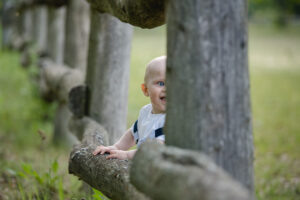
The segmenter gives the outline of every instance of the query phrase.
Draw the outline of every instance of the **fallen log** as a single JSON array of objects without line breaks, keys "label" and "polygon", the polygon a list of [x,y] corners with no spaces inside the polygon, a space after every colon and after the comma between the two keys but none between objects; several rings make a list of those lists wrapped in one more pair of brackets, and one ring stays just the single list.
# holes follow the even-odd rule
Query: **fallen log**
[{"label": "fallen log", "polygon": [[79,119],[74,117],[71,121],[70,127],[72,127],[71,131],[75,131],[75,134],[79,136],[82,131],[83,135],[82,143],[74,147],[70,155],[69,164],[69,173],[77,176],[91,186],[99,190],[108,197],[113,200],[147,200],[148,198],[136,190],[134,186],[129,181],[129,170],[130,162],[127,160],[123,160],[113,159],[107,160],[104,155],[100,155],[94,156],[92,153],[97,145],[108,145],[108,139],[106,131],[102,126],[90,118],[86,117]]},{"label": "fallen log", "polygon": [[156,142],[147,142],[142,145],[134,157],[130,172],[130,178],[131,182],[136,188],[155,200],[193,200],[197,199],[206,200],[250,200],[251,198],[247,190],[239,183],[235,181],[220,168],[215,165],[210,159],[203,154],[193,151],[173,147],[169,147],[159,144]]},{"label": "fallen log", "polygon": [[18,0],[15,2],[17,7],[19,11],[23,9],[25,9],[29,7],[32,7],[40,5],[44,5],[53,7],[57,8],[62,6],[67,5],[69,0]]},{"label": "fallen log", "polygon": [[70,90],[74,87],[83,84],[84,80],[83,72],[78,69],[73,69],[69,67],[62,65],[54,63],[52,60],[45,58],[46,59],[41,59],[39,63],[40,69],[41,67],[40,74],[42,83],[40,84],[43,86],[41,90],[42,96],[46,96],[48,95],[44,95],[48,93],[54,94],[57,100],[62,103],[67,103]]},{"label": "fallen log", "polygon": [[165,7],[166,1],[164,0],[106,0],[87,0],[91,5],[94,8],[101,13],[108,13],[116,17],[120,20],[129,24],[143,28],[153,28],[165,24]]}]

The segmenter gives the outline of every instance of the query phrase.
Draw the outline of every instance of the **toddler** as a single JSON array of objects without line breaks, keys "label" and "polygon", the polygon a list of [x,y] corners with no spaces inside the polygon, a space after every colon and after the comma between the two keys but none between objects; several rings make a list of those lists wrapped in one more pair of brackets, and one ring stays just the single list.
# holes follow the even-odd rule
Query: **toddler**
[{"label": "toddler", "polygon": [[138,148],[146,139],[156,139],[162,143],[166,140],[162,130],[165,122],[166,100],[165,76],[166,64],[166,56],[162,56],[154,59],[148,64],[145,73],[144,82],[141,86],[143,92],[145,96],[150,97],[151,104],[146,105],[141,109],[137,120],[130,129],[128,129],[118,141],[114,145],[110,146],[105,146],[101,145],[96,148],[93,153],[94,155],[108,153],[107,159],[111,158],[126,159],[132,159],[135,154],[137,150],[127,150],[136,144],[137,144]]}]

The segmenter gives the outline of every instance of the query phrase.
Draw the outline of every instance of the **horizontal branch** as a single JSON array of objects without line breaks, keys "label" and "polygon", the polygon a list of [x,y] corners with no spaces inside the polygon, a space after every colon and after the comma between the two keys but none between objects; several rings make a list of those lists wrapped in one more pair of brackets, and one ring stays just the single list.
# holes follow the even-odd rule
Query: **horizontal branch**
[{"label": "horizontal branch", "polygon": [[48,93],[55,94],[56,98],[61,102],[68,102],[68,97],[69,93],[72,88],[77,86],[83,84],[84,80],[84,78],[83,73],[79,70],[70,68],[64,65],[60,65],[56,63],[49,59],[41,59],[40,63],[39,61],[39,66],[41,67],[40,74],[43,83],[44,89],[45,90],[41,92],[43,93]]},{"label": "horizontal branch", "polygon": [[40,5],[44,5],[58,8],[59,7],[66,5],[67,5],[69,0],[17,0],[16,2],[15,0],[15,5],[18,10],[22,10],[23,9]]},{"label": "horizontal branch", "polygon": [[197,199],[208,200],[250,200],[248,192],[242,186],[227,175],[224,171],[219,168],[209,159],[204,155],[200,153],[181,149],[173,147],[167,147],[155,142],[147,142],[142,145],[134,157],[130,173],[131,182],[136,188],[155,200],[180,200],[184,199],[189,200]]},{"label": "horizontal branch", "polygon": [[153,28],[165,24],[165,6],[166,0],[87,0],[91,5],[95,9],[102,13],[108,13],[116,17],[120,20],[129,24],[143,28]]},{"label": "horizontal branch", "polygon": [[107,134],[104,128],[96,122],[89,118],[86,117],[81,119],[73,119],[70,125],[75,130],[84,132],[83,137],[82,144],[75,146],[70,156],[69,165],[69,173],[74,174],[91,186],[99,190],[108,197],[114,200],[148,200],[143,194],[138,192],[129,182],[129,168],[130,162],[126,160],[111,159],[107,160],[104,155],[100,155],[94,156],[92,153],[99,144],[108,145]]}]

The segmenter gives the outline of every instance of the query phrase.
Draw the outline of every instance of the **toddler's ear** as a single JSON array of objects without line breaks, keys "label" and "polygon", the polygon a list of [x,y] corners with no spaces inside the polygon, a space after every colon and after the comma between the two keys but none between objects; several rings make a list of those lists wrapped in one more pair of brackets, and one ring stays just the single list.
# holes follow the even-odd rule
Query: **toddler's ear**
[{"label": "toddler's ear", "polygon": [[141,84],[141,88],[144,94],[144,95],[148,97],[149,95],[148,90],[145,84],[143,84],[145,83]]}]

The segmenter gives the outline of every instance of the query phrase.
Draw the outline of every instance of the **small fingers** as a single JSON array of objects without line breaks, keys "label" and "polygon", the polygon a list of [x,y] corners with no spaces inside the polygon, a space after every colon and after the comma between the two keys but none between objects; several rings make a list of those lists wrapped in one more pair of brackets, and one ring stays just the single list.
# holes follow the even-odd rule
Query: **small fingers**
[{"label": "small fingers", "polygon": [[100,153],[100,154],[104,154],[106,151],[106,147],[102,146],[98,146],[98,148],[97,146],[93,153],[93,155],[96,155]]},{"label": "small fingers", "polygon": [[106,155],[106,159],[117,158],[118,158],[118,155],[116,151],[114,150],[110,150],[110,153],[107,157]]}]

